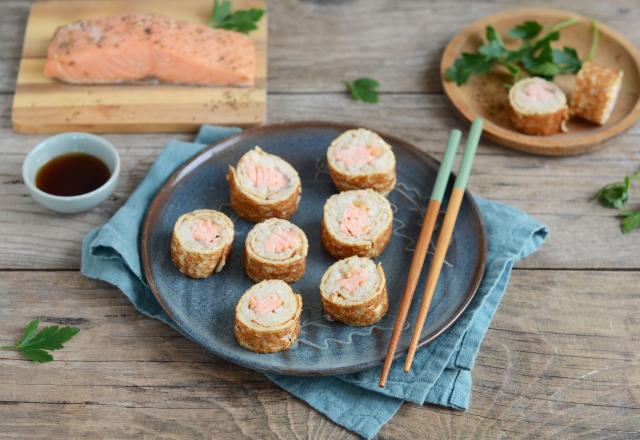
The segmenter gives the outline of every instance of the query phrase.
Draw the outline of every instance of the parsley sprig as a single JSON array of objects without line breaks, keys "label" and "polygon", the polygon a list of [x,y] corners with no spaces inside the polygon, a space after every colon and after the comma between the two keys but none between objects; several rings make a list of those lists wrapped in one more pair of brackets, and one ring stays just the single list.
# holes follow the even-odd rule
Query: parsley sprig
[{"label": "parsley sprig", "polygon": [[212,15],[209,21],[209,26],[215,28],[220,28],[240,32],[245,34],[257,29],[257,24],[264,14],[264,9],[254,8],[244,10],[239,10],[231,13],[231,2],[228,0],[218,1],[220,0],[214,0]]},{"label": "parsley sprig", "polygon": [[592,200],[598,200],[602,206],[609,208],[621,209],[628,200],[629,198],[629,192],[632,180],[630,176],[625,176],[624,181],[609,184],[600,189],[592,198]]},{"label": "parsley sprig", "polygon": [[[521,41],[520,46],[515,49],[508,48],[499,33],[490,25],[486,27],[485,37],[487,42],[481,46],[476,53],[466,52],[462,53],[446,71],[446,79],[460,85],[466,83],[471,76],[487,73],[496,65],[501,65],[505,67],[515,82],[522,78],[525,72],[533,76],[537,76],[551,80],[558,74],[575,73],[580,70],[582,63],[575,49],[566,46],[561,49],[552,47],[552,43],[558,40],[562,29],[577,23],[580,19],[573,18],[554,24],[545,35],[541,35],[544,26],[534,21],[526,21],[514,27],[507,32],[506,36],[511,39]],[[587,59],[593,56],[597,48],[599,37],[596,24],[592,21],[594,30],[592,47]]]},{"label": "parsley sprig", "polygon": [[616,182],[605,186],[596,193],[591,200],[596,200],[603,206],[607,208],[617,209],[622,219],[621,224],[623,233],[628,233],[640,228],[640,210],[635,210],[622,209],[628,201],[630,197],[630,191],[633,181],[640,177],[640,170],[631,176],[625,176],[624,180],[620,182]]},{"label": "parsley sprig", "polygon": [[53,356],[47,351],[53,351],[63,348],[64,344],[79,332],[79,328],[71,327],[47,326],[36,333],[40,320],[32,320],[25,327],[22,338],[14,345],[5,346],[1,346],[0,349],[5,350],[15,350],[21,353],[27,358],[34,362],[43,363],[53,361]]},{"label": "parsley sprig", "polygon": [[379,99],[378,91],[377,90],[379,86],[379,82],[370,78],[364,77],[355,80],[346,82],[347,87],[353,99],[359,101],[370,103],[378,103]]}]

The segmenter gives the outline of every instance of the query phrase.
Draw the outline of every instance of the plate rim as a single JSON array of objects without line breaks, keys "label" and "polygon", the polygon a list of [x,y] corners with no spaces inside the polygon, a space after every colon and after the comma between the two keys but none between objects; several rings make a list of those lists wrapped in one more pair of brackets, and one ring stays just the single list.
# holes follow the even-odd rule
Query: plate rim
[{"label": "plate rim", "polygon": [[[182,334],[215,355],[229,362],[258,371],[295,376],[324,376],[356,372],[381,365],[384,360],[384,356],[374,361],[360,363],[347,367],[339,367],[305,371],[268,366],[239,360],[205,343],[196,335],[192,334],[175,316],[166,302],[156,284],[151,268],[150,236],[154,224],[176,185],[206,158],[233,147],[245,138],[271,131],[313,128],[326,128],[344,131],[355,128],[367,128],[359,124],[355,124],[313,120],[309,121],[287,122],[267,124],[247,129],[209,145],[181,165],[168,177],[154,196],[148,208],[143,221],[139,245],[143,275],[151,291],[165,313],[171,318]],[[478,244],[480,248],[479,261],[474,271],[470,288],[466,293],[462,304],[444,325],[420,339],[417,347],[421,347],[433,341],[459,320],[477,293],[484,274],[487,262],[488,246],[485,226],[478,205],[470,192],[466,190],[464,196],[478,222]],[[409,142],[381,131],[373,130],[392,144],[400,145],[427,160],[439,165],[439,161]],[[404,355],[405,351],[397,349],[393,359],[397,359]],[[452,173],[449,179],[454,179],[456,174]]]},{"label": "plate rim", "polygon": [[[500,145],[508,148],[535,154],[551,156],[566,156],[584,154],[605,147],[605,143],[626,131],[640,118],[640,94],[634,106],[622,120],[602,131],[570,140],[550,140],[542,136],[528,135],[504,128],[490,121],[485,119],[484,131],[483,135]],[[440,81],[449,102],[459,116],[467,122],[471,122],[475,117],[474,113],[461,96],[455,83],[446,80],[445,75],[446,70],[452,63],[461,51],[461,47],[468,37],[492,22],[516,15],[524,15],[535,14],[540,16],[568,18],[574,17],[589,21],[589,18],[577,13],[560,9],[524,8],[516,8],[480,18],[474,21],[454,35],[447,44],[443,52],[440,63]],[[636,69],[640,74],[640,52],[630,41],[619,32],[598,20],[598,27],[601,33],[606,34],[620,44],[635,62]]]}]

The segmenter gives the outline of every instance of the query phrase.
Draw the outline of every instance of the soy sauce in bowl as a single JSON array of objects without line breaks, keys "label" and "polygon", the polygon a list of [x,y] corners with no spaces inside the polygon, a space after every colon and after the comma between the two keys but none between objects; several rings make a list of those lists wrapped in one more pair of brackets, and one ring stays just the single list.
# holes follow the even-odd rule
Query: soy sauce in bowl
[{"label": "soy sauce in bowl", "polygon": [[68,132],[52,136],[42,141],[27,154],[22,165],[22,178],[32,198],[44,207],[63,214],[74,214],[90,210],[105,201],[114,191],[118,185],[120,170],[120,159],[116,148],[107,140],[94,134],[78,132]]},{"label": "soy sauce in bowl", "polygon": [[75,196],[91,192],[105,184],[111,176],[109,168],[99,159],[89,154],[76,152],[60,155],[50,160],[41,167],[37,172],[35,179],[35,185],[40,190],[53,195],[62,196]]}]

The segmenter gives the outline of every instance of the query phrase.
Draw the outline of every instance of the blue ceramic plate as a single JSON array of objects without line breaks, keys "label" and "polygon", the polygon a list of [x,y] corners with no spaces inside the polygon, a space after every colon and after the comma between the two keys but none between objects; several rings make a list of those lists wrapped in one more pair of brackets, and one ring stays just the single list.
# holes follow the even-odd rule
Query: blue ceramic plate
[{"label": "blue ceramic plate", "polygon": [[[186,335],[212,352],[232,362],[254,369],[292,375],[328,375],[362,370],[379,364],[383,361],[401,297],[420,225],[437,172],[439,163],[409,144],[392,136],[382,135],[392,146],[397,158],[397,185],[389,197],[394,212],[393,233],[390,243],[379,259],[387,276],[389,299],[389,312],[379,323],[370,327],[359,328],[325,320],[322,314],[318,287],[322,274],[334,261],[320,245],[320,224],[325,200],[336,191],[327,172],[325,156],[328,144],[342,132],[353,127],[329,123],[297,123],[266,126],[248,130],[210,147],[188,162],[171,176],[152,202],[144,224],[141,246],[143,264],[148,283],[162,306]],[[289,351],[272,354],[257,354],[244,349],[236,343],[233,333],[234,308],[239,298],[253,283],[243,272],[242,259],[245,237],[253,225],[238,218],[230,207],[226,174],[229,163],[235,165],[241,156],[256,145],[287,160],[298,171],[302,181],[302,197],[299,210],[290,220],[304,230],[310,240],[306,275],[291,287],[303,296],[302,330],[297,342]],[[466,193],[454,234],[421,339],[421,346],[437,337],[459,317],[473,297],[483,275],[486,255],[485,232],[478,209],[471,195]],[[181,214],[199,208],[217,209],[225,212],[235,222],[236,232],[231,258],[221,272],[204,280],[189,279],[176,270],[169,257],[170,239],[174,223]],[[396,355],[406,352],[417,312],[429,257]]]}]

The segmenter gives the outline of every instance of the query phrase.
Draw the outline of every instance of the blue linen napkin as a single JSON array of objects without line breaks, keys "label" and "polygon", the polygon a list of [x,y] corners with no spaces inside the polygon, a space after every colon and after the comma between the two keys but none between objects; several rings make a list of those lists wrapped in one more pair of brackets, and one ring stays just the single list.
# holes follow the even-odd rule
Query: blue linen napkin
[{"label": "blue linen napkin", "polygon": [[[380,368],[331,377],[297,377],[266,374],[267,378],[306,402],[335,422],[368,439],[372,438],[387,421],[391,419],[404,401],[420,404],[435,404],[457,409],[466,409],[469,404],[471,389],[471,370],[483,338],[507,286],[514,263],[528,256],[540,247],[548,235],[547,228],[519,210],[498,203],[476,198],[488,235],[488,255],[486,271],[478,291],[470,305],[457,322],[432,343],[417,352],[411,372],[406,374],[401,370],[403,358],[395,362],[385,388],[378,388]],[[151,292],[143,276],[138,248],[140,228],[148,205],[168,176],[185,161],[203,149],[207,145],[240,131],[236,128],[203,126],[193,143],[173,141],[169,142],[141,183],[128,200],[108,222],[91,231],[83,240],[81,271],[86,277],[103,280],[118,287],[141,313],[160,320],[180,331],[162,309]]]}]

